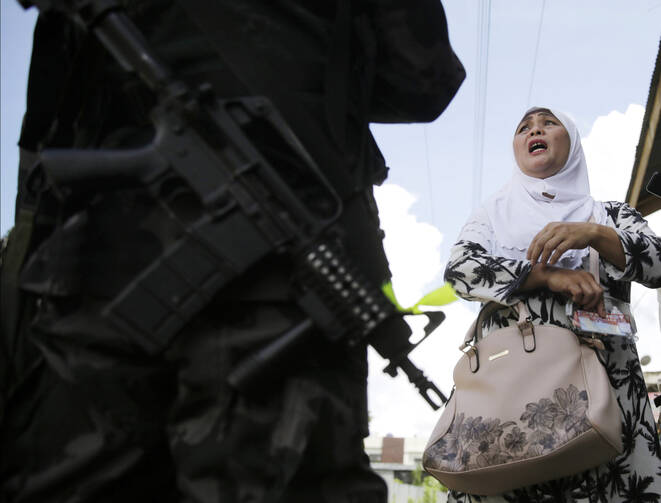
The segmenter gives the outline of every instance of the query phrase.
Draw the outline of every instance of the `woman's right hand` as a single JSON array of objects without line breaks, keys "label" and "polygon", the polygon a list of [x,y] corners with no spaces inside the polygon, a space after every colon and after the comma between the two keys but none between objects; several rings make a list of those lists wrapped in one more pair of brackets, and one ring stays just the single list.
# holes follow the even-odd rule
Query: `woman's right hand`
[{"label": "woman's right hand", "polygon": [[563,294],[584,310],[596,312],[601,316],[606,316],[603,297],[603,289],[589,272],[560,268],[539,263],[534,265],[521,290],[525,291],[545,287],[553,292]]}]

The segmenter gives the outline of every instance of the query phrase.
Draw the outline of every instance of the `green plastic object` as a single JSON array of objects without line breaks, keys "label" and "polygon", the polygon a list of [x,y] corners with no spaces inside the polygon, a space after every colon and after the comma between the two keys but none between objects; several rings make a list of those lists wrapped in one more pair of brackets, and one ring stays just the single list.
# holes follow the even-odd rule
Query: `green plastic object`
[{"label": "green plastic object", "polygon": [[421,314],[425,312],[419,306],[432,306],[437,307],[446,305],[458,299],[453,287],[447,282],[441,287],[426,294],[417,302],[413,306],[406,308],[401,305],[396,298],[391,281],[382,285],[382,291],[393,304],[397,310],[403,313],[416,314]]}]

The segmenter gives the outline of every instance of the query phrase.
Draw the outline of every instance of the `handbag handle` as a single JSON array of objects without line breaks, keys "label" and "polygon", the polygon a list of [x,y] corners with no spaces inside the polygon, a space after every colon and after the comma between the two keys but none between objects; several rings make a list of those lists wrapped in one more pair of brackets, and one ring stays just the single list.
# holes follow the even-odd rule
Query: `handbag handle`
[{"label": "handbag handle", "polygon": [[502,309],[511,309],[518,313],[519,319],[517,325],[525,324],[530,318],[530,314],[526,305],[523,301],[519,301],[515,306],[509,306],[490,301],[485,304],[481,309],[476,319],[472,324],[467,333],[462,344],[459,349],[463,351],[465,348],[470,346],[482,339],[482,326],[486,318],[495,312]]},{"label": "handbag handle", "polygon": [[[524,346],[528,352],[534,350],[534,331],[530,327],[530,334],[528,333],[528,325],[532,327],[530,314],[525,302],[520,301],[515,306],[509,306],[490,301],[485,304],[481,309],[476,319],[469,329],[464,339],[463,344],[458,348],[462,351],[482,339],[482,326],[485,319],[498,310],[508,308],[518,312],[519,319],[517,325],[521,331],[524,338]],[[591,246],[589,260],[589,271],[593,276],[596,282],[600,284],[599,269],[599,252]],[[526,336],[532,334],[532,345],[525,342]],[[594,221],[591,217],[590,221]]]},{"label": "handbag handle", "polygon": [[599,252],[595,249],[591,247],[590,249],[589,266],[589,271],[593,276],[598,285],[600,284],[600,278],[599,271],[600,273],[599,264]]},{"label": "handbag handle", "polygon": [[[600,283],[599,252],[594,248],[590,246],[589,259],[589,267],[588,271],[592,274],[598,286]],[[595,223],[596,221],[593,214],[588,221],[590,223]]]}]

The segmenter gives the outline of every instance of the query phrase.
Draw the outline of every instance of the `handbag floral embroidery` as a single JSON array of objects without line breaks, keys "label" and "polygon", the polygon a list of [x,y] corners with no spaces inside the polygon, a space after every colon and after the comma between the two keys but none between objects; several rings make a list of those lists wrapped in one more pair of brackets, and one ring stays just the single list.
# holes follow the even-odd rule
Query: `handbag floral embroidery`
[{"label": "handbag floral embroidery", "polygon": [[531,458],[550,452],[590,429],[591,425],[586,415],[588,407],[588,396],[586,390],[579,390],[572,384],[567,389],[559,388],[555,390],[552,398],[543,398],[536,402],[527,403],[519,421],[508,421],[503,423],[497,418],[467,417],[462,413],[458,414],[445,437],[425,451],[423,463],[429,468],[462,471]]},{"label": "handbag floral embroidery", "polygon": [[489,302],[483,309],[467,335],[461,348],[464,352],[454,370],[455,389],[431,435],[423,456],[423,467],[447,487],[462,492],[481,495],[500,494],[510,490],[578,473],[606,462],[622,451],[620,411],[605,370],[593,348],[585,344],[570,330],[557,326],[533,325],[525,303],[518,303],[519,321],[517,325],[494,330],[486,339],[481,336],[482,320],[497,310],[508,307]]}]

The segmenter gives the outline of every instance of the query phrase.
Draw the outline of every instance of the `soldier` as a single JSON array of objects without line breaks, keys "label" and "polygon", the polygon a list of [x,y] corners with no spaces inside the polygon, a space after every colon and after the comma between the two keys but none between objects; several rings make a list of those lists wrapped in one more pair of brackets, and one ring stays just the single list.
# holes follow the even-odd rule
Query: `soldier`
[{"label": "soldier", "polygon": [[[288,358],[283,378],[267,380],[254,395],[237,392],[226,383],[229,371],[243,356],[273,340],[302,318],[291,287],[292,264],[284,256],[272,255],[216,295],[201,313],[161,348],[147,350],[137,341],[104,322],[101,307],[161,252],[166,217],[163,207],[141,189],[89,190],[83,195],[58,194],[56,186],[32,192],[25,187],[41,182],[30,176],[34,154],[46,147],[105,148],[142,146],[155,134],[148,114],[156,98],[135,75],[124,71],[92,35],[55,10],[41,13],[36,26],[28,89],[28,105],[19,144],[22,150],[17,217],[3,269],[3,356],[9,363],[0,381],[5,408],[1,433],[2,501],[41,502],[274,502],[385,503],[385,483],[371,471],[361,441],[368,434],[366,395],[366,346],[351,348],[311,336]],[[431,121],[444,110],[466,75],[449,43],[444,12],[438,0],[277,2],[216,0],[206,18],[218,31],[210,38],[204,15],[191,15],[191,4],[161,0],[122,2],[154,50],[190,86],[209,81],[219,97],[262,95],[271,99],[340,194],[345,207],[340,220],[343,246],[374,285],[390,278],[371,187],[386,177],[385,163],[368,129],[369,122]]]}]

